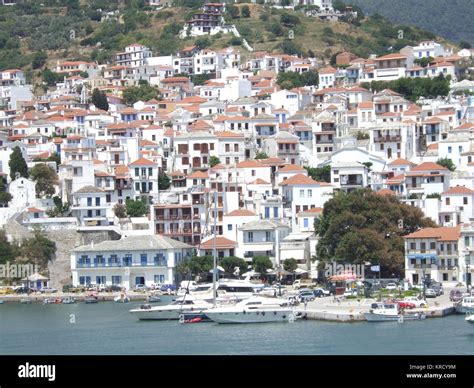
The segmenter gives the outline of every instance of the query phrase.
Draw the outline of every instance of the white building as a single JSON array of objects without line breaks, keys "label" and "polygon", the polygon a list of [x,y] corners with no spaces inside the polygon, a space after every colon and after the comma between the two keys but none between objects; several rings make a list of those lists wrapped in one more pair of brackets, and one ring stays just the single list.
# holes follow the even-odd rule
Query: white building
[{"label": "white building", "polygon": [[140,236],[128,237],[115,241],[109,241],[77,247],[71,251],[72,282],[74,286],[85,285],[95,285],[104,284],[108,286],[114,285],[123,287],[129,290],[140,284],[148,286],[155,284],[175,284],[175,267],[192,254],[192,246],[163,236],[154,235],[150,236]]}]

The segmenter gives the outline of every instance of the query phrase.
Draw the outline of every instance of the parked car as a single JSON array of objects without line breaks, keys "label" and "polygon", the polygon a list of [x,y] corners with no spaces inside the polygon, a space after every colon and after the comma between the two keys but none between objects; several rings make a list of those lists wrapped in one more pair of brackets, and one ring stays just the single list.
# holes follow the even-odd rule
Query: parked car
[{"label": "parked car", "polygon": [[428,298],[436,298],[437,296],[437,295],[436,291],[431,288],[425,290],[425,297]]},{"label": "parked car", "polygon": [[399,308],[406,309],[411,309],[416,308],[416,305],[413,303],[409,301],[405,300],[394,300],[393,302],[397,304],[398,304]]},{"label": "parked car", "polygon": [[357,290],[353,289],[351,290],[346,290],[343,295],[346,297],[358,296],[356,295],[358,295]]},{"label": "parked car", "polygon": [[147,290],[147,287],[143,284],[137,284],[136,286],[135,284],[134,291],[137,292],[143,292]]},{"label": "parked car", "polygon": [[45,288],[41,288],[40,291],[42,293],[56,293],[58,290],[54,288],[50,287],[43,287]]},{"label": "parked car", "polygon": [[303,303],[306,301],[312,301],[316,298],[315,297],[312,291],[308,291],[306,292],[302,292],[298,294],[297,299],[300,303],[303,302]]},{"label": "parked car", "polygon": [[172,284],[166,284],[162,285],[160,290],[164,292],[167,292],[169,288],[170,291],[174,291],[176,290],[176,286]]},{"label": "parked car", "polygon": [[430,288],[434,290],[436,292],[437,296],[445,294],[444,293],[443,287],[441,283],[437,283],[433,282],[432,283],[430,286]]},{"label": "parked car", "polygon": [[316,288],[312,290],[315,297],[320,297],[318,298],[330,296],[331,295],[330,291],[322,288]]},{"label": "parked car", "polygon": [[400,287],[396,284],[397,283],[391,282],[386,285],[385,289],[390,290],[396,290]]},{"label": "parked car", "polygon": [[35,291],[34,289],[26,287],[19,287],[14,290],[14,292],[17,294],[27,294]]},{"label": "parked car", "polygon": [[416,308],[423,308],[427,306],[427,302],[425,300],[417,298],[418,297],[407,297],[403,299],[405,301],[414,304]]}]

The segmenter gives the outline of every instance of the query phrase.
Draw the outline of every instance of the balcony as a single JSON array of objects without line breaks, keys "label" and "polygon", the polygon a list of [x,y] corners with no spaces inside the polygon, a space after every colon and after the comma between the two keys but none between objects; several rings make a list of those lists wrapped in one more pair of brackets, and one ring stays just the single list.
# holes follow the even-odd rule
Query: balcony
[{"label": "balcony", "polygon": [[401,140],[401,136],[394,136],[388,135],[386,136],[382,136],[374,137],[374,141],[375,143],[394,142],[400,142]]},{"label": "balcony", "polygon": [[84,263],[76,262],[76,268],[110,268],[133,267],[150,267],[163,266],[167,266],[167,260],[156,261],[154,260],[152,261],[143,262],[139,261],[127,262],[126,261],[122,262],[116,262],[88,263]]},{"label": "balcony", "polygon": [[444,265],[442,266],[438,266],[438,270],[454,270],[458,268],[458,266],[452,265]]},{"label": "balcony", "polygon": [[164,233],[163,234],[167,236],[178,236],[187,235],[191,235],[194,233],[192,229],[173,229],[169,230]]}]

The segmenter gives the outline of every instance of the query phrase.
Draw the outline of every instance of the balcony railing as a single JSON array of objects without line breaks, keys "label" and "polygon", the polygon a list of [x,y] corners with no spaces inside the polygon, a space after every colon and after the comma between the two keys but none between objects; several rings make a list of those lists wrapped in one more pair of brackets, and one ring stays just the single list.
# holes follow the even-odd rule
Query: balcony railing
[{"label": "balcony railing", "polygon": [[76,265],[77,268],[108,268],[131,267],[140,267],[163,266],[168,266],[166,259],[165,261],[151,261],[143,262],[139,261],[127,262],[123,262],[89,263],[81,263],[77,262]]},{"label": "balcony railing", "polygon": [[386,142],[399,142],[401,141],[401,137],[399,136],[394,136],[386,135],[388,136],[383,136],[375,137],[374,140],[375,143]]}]

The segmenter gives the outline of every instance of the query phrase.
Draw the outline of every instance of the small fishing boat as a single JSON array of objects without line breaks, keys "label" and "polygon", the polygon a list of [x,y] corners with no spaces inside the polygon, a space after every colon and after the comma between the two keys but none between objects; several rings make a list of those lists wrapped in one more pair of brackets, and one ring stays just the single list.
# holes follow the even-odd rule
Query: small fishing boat
[{"label": "small fishing boat", "polygon": [[474,324],[474,314],[470,313],[468,313],[466,319],[465,317],[466,322],[473,324]]},{"label": "small fishing boat", "polygon": [[20,303],[23,304],[30,304],[32,303],[31,299],[23,298],[21,300],[20,298]]},{"label": "small fishing boat", "polygon": [[74,304],[76,302],[75,298],[71,297],[67,297],[62,299],[62,304]]},{"label": "small fishing boat", "polygon": [[122,295],[119,295],[114,298],[114,302],[117,303],[128,303],[130,302],[130,298],[125,294],[120,294]]},{"label": "small fishing boat", "polygon": [[426,315],[423,313],[405,313],[399,308],[398,304],[394,303],[374,303],[372,307],[368,313],[363,313],[366,320],[370,322],[378,322],[397,321],[401,323],[407,320],[418,320],[425,319]]},{"label": "small fishing boat", "polygon": [[0,304],[4,304],[4,300],[0,300]]},{"label": "small fishing boat", "polygon": [[148,303],[154,303],[161,302],[161,298],[157,295],[150,295],[147,299]]},{"label": "small fishing boat", "polygon": [[87,304],[93,304],[98,303],[98,298],[97,294],[93,293],[92,293],[85,296],[84,301]]}]

